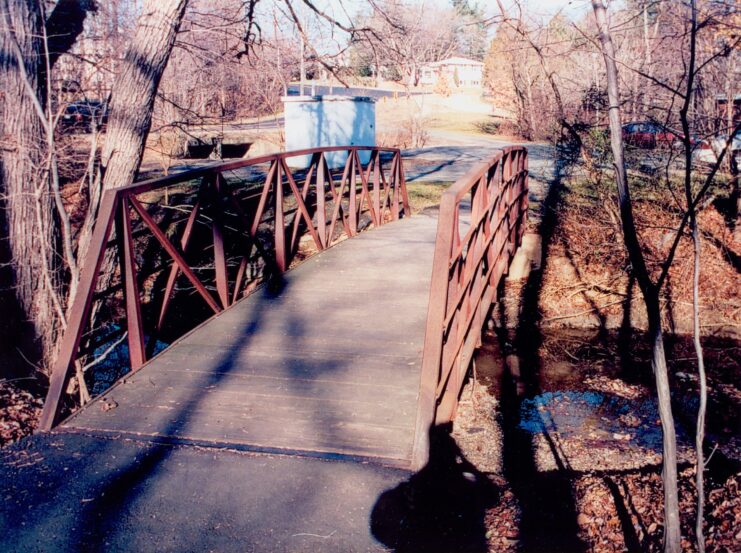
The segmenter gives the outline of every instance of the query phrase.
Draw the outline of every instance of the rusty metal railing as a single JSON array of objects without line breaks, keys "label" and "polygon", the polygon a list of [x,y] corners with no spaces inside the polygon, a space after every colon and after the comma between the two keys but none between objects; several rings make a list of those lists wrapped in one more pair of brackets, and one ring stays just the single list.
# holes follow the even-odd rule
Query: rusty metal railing
[{"label": "rusty metal railing", "polygon": [[[295,260],[326,248],[369,227],[410,214],[400,150],[361,146],[317,148],[222,163],[110,190],[104,194],[76,296],[50,381],[50,386],[39,425],[42,430],[50,430],[58,421],[64,391],[74,370],[81,373],[85,360],[115,339],[127,340],[130,369],[135,372],[152,356],[158,337],[167,332],[169,342],[182,334],[183,321],[170,324],[168,316],[179,297],[190,305],[192,296],[202,299],[204,310],[198,323],[228,307],[271,276],[286,271]],[[112,332],[89,328],[94,309],[99,320],[104,314],[125,323],[108,327]]]},{"label": "rusty metal railing", "polygon": [[505,149],[464,176],[443,194],[440,205],[423,358],[413,458],[413,467],[419,469],[426,463],[429,449],[428,433],[431,426],[448,422],[453,418],[464,381],[474,351],[481,343],[481,331],[501,278],[507,272],[511,259],[520,243],[525,230],[528,196],[528,167],[527,148],[511,147]]}]

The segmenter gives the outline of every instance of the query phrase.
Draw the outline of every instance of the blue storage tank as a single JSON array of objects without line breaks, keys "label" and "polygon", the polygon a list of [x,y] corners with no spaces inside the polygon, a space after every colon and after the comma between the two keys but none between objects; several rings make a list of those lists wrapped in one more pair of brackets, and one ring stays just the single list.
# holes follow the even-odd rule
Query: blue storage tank
[{"label": "blue storage tank", "polygon": [[[376,146],[375,100],[369,97],[355,96],[325,95],[321,96],[283,96],[284,108],[285,142],[287,151],[327,146],[344,146],[351,145]],[[347,153],[336,152],[326,155],[330,168],[342,167],[347,159]],[[310,156],[288,159],[290,165],[297,168],[306,167],[310,161]],[[361,163],[368,163],[370,152],[361,153]]]}]

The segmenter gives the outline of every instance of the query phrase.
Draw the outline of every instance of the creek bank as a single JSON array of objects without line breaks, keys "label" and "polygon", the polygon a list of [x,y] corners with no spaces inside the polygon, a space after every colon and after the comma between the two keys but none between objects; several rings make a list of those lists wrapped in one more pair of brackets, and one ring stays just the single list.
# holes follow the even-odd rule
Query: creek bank
[{"label": "creek bank", "polygon": [[[639,334],[626,350],[618,332],[559,329],[545,329],[527,339],[503,328],[488,332],[476,357],[474,375],[464,389],[453,435],[465,458],[502,490],[499,503],[486,513],[487,535],[490,551],[540,550],[548,544],[571,539],[567,545],[587,551],[661,550],[661,436],[649,362],[651,350]],[[741,504],[736,491],[741,483],[741,452],[738,428],[741,373],[736,357],[741,344],[729,339],[714,338],[705,340],[710,386],[707,447],[716,449],[708,469],[708,496],[706,530],[709,551],[734,551],[741,545],[736,535],[741,519]],[[683,536],[692,536],[694,502],[693,441],[697,391],[690,337],[670,336],[668,343],[680,453]],[[552,521],[538,526],[532,520]],[[694,547],[686,540],[687,551]]]}]

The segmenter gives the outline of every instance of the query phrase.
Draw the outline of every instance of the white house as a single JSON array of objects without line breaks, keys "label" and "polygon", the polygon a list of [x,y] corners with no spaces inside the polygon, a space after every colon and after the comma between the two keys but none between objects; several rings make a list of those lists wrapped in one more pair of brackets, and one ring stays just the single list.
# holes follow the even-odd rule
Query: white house
[{"label": "white house", "polygon": [[420,85],[434,86],[442,74],[445,74],[451,86],[458,86],[464,88],[480,88],[482,84],[484,63],[474,60],[461,57],[452,57],[425,65],[421,67]]}]

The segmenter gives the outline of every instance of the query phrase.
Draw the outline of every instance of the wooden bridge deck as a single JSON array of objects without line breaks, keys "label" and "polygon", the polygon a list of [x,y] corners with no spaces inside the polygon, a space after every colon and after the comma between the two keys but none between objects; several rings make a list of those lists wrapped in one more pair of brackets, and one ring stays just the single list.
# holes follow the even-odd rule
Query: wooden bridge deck
[{"label": "wooden bridge deck", "polygon": [[315,256],[287,274],[278,290],[261,289],[189,334],[64,423],[64,430],[112,433],[207,444],[219,444],[257,451],[302,453],[311,455],[370,458],[386,464],[408,466],[411,459],[437,218],[423,214],[371,230]]}]

